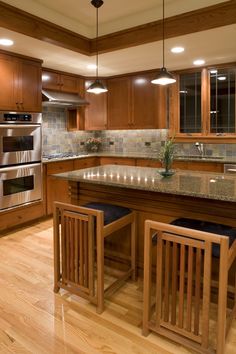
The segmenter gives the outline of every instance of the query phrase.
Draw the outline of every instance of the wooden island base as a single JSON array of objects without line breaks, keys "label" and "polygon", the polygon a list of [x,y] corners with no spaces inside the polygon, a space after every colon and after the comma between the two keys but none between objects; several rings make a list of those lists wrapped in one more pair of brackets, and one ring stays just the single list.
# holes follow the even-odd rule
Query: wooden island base
[{"label": "wooden island base", "polygon": [[[144,232],[144,223],[146,219],[169,223],[178,217],[185,217],[192,218],[220,223],[236,227],[236,204],[232,202],[199,198],[170,194],[115,187],[98,184],[70,181],[71,193],[71,204],[82,205],[90,201],[96,201],[116,204],[128,207],[137,212],[137,241],[138,247],[137,254],[138,264],[139,268],[143,268]],[[114,243],[108,246],[115,252],[128,253],[128,249],[129,245],[122,241],[117,236]]]}]

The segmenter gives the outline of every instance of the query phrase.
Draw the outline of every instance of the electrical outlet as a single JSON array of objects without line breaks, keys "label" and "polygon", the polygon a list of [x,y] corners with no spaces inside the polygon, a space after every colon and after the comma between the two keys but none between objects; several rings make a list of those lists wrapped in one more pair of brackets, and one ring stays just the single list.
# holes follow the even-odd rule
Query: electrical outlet
[{"label": "electrical outlet", "polygon": [[111,141],[110,140],[109,145],[114,145],[114,143],[115,142]]},{"label": "electrical outlet", "polygon": [[145,146],[148,146],[146,147],[151,146],[151,142],[145,142]]}]

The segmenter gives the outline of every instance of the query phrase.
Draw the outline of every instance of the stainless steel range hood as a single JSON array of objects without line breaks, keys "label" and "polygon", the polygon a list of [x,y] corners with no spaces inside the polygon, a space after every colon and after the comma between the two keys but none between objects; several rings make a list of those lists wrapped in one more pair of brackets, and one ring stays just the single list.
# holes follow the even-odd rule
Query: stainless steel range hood
[{"label": "stainless steel range hood", "polygon": [[90,104],[86,100],[79,96],[79,94],[62,92],[55,91],[53,90],[43,89],[42,92],[42,101],[43,105],[49,105],[69,107],[84,106]]}]

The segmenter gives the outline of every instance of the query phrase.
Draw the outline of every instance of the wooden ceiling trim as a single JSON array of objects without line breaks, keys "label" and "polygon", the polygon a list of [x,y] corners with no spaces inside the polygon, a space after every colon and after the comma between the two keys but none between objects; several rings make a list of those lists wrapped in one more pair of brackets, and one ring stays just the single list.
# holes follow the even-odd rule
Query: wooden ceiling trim
[{"label": "wooden ceiling trim", "polygon": [[[165,38],[172,38],[188,34],[207,30],[236,23],[236,0],[232,0],[226,2],[178,15],[170,17],[165,19]],[[104,53],[130,47],[161,40],[162,38],[162,19],[151,23],[116,32],[103,36],[99,37],[98,42],[98,48],[100,53]],[[93,38],[91,47],[91,51],[95,54],[95,41]]]},{"label": "wooden ceiling trim", "polygon": [[[52,44],[86,55],[95,55],[95,40],[87,38],[69,30],[33,15],[0,1],[0,26],[8,29]],[[186,13],[171,17],[165,19],[165,38],[171,38],[192,33],[211,29],[236,23],[236,0],[231,0],[226,2],[204,8]],[[153,22],[99,37],[98,42],[98,49],[100,53],[104,53],[130,47],[161,40],[162,38],[162,20]]]},{"label": "wooden ceiling trim", "polygon": [[17,8],[0,1],[0,27],[2,27],[31,37],[37,39],[86,55],[90,55],[90,41],[89,39],[69,30],[33,15],[27,12],[21,10]]}]

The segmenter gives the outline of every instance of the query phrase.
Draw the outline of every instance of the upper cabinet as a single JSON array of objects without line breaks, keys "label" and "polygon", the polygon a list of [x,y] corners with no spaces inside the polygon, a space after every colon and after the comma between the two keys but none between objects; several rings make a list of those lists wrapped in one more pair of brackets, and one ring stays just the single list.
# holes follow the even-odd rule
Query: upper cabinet
[{"label": "upper cabinet", "polygon": [[132,109],[131,114],[132,128],[141,129],[166,128],[166,114],[167,110],[166,93],[166,88],[150,83],[153,78],[153,74],[144,74],[146,75],[133,76],[131,80],[132,80]]},{"label": "upper cabinet", "polygon": [[84,79],[81,78],[75,75],[66,74],[47,70],[43,70],[42,80],[43,88],[48,89],[72,93],[78,93],[82,96],[84,96]]},{"label": "upper cabinet", "polygon": [[131,104],[131,81],[130,77],[118,77],[120,78],[108,79],[107,84],[108,91],[107,95],[108,99],[107,107],[108,123],[108,129],[132,129]]},{"label": "upper cabinet", "polygon": [[221,67],[208,69],[204,67],[201,71],[181,73],[177,77],[177,82],[170,87],[170,128],[175,136],[189,139],[199,137],[210,139],[222,137],[234,137],[236,133],[235,116],[236,118],[236,94],[235,83],[236,77],[235,73],[236,71],[234,67],[224,68]]},{"label": "upper cabinet", "polygon": [[143,129],[166,128],[167,97],[166,92],[166,88],[160,87],[151,83],[154,74],[144,74],[142,75],[116,78],[107,80],[108,84],[108,129]]},{"label": "upper cabinet", "polygon": [[[85,98],[89,103],[89,105],[85,107],[85,130],[103,130],[107,129],[107,93],[98,94],[88,93],[90,92],[85,92]],[[86,81],[85,86],[88,87],[91,83],[91,81]]]},{"label": "upper cabinet", "polygon": [[0,85],[1,89],[0,102],[0,110],[11,110],[36,112],[40,112],[42,108],[41,103],[41,62],[22,58],[4,53],[0,53]]}]

